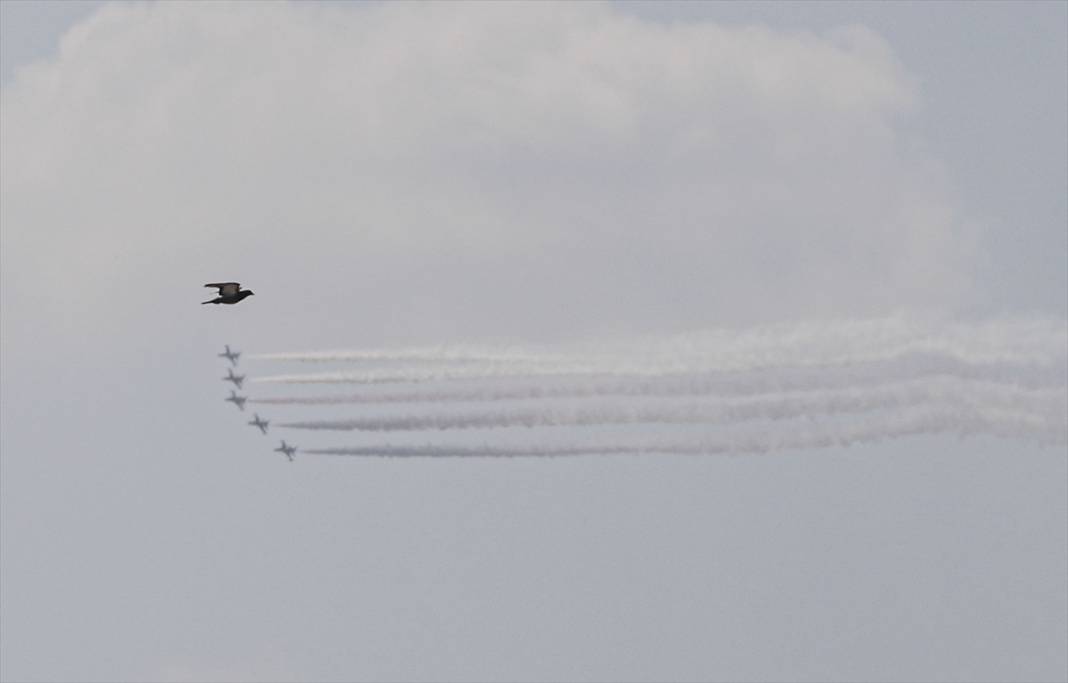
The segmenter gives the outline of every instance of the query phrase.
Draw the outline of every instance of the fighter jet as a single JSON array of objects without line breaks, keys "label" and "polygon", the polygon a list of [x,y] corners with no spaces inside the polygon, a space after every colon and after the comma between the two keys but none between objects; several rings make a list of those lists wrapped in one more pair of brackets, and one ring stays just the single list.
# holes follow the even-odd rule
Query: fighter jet
[{"label": "fighter jet", "polygon": [[284,454],[292,462],[294,458],[294,454],[297,450],[297,446],[291,446],[287,445],[283,439],[279,448],[274,449],[275,452],[280,452]]},{"label": "fighter jet", "polygon": [[251,290],[241,290],[238,282],[221,282],[219,283],[210,283],[203,285],[206,287],[213,287],[218,289],[218,295],[215,299],[203,302],[201,304],[237,304],[245,298],[254,294]]},{"label": "fighter jet", "polygon": [[238,364],[238,360],[241,353],[238,351],[231,351],[227,344],[223,353],[217,355],[220,357],[228,358],[234,367]]},{"label": "fighter jet", "polygon": [[223,400],[233,402],[240,410],[244,411],[244,405],[248,398],[243,396],[238,396],[235,391],[231,390],[231,396]]},{"label": "fighter jet", "polygon": [[236,375],[231,371],[233,370],[228,368],[228,374],[226,377],[220,378],[224,381],[229,381],[233,383],[237,388],[242,388],[243,381],[245,376],[243,375]]},{"label": "fighter jet", "polygon": [[255,426],[259,428],[263,434],[267,434],[267,428],[270,420],[264,420],[259,418],[258,414],[254,414],[254,420],[248,422],[247,424]]}]

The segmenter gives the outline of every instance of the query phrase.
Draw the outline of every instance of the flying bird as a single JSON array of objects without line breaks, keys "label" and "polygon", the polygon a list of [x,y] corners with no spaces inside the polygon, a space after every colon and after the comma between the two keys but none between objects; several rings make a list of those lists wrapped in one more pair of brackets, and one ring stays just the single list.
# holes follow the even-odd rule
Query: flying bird
[{"label": "flying bird", "polygon": [[224,283],[208,283],[203,286],[218,288],[218,292],[219,296],[212,300],[202,302],[202,304],[235,304],[247,297],[255,293],[250,290],[241,290],[238,282],[226,282]]}]

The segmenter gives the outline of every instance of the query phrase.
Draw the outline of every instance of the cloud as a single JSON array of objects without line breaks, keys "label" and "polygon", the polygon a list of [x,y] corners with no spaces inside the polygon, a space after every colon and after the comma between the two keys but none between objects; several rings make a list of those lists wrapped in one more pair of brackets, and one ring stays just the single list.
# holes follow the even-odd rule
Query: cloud
[{"label": "cloud", "polygon": [[667,25],[640,20],[603,4],[344,5],[163,3],[107,6],[66,35],[57,58],[22,70],[2,92],[2,194],[5,302],[17,314],[31,304],[61,313],[71,326],[134,324],[112,301],[141,311],[166,288],[223,277],[248,281],[294,324],[320,325],[329,310],[335,327],[373,329],[378,338],[447,338],[468,335],[561,336],[593,331],[681,329],[736,322],[880,312],[896,308],[950,308],[969,298],[976,237],[962,221],[937,163],[920,152],[908,129],[919,103],[914,85],[880,37],[859,26],[819,34],[701,24]]}]

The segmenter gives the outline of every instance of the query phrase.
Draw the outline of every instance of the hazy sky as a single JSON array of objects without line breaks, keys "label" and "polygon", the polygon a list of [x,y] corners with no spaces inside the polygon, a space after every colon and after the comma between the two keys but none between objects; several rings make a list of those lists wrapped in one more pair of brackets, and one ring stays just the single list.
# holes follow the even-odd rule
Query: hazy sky
[{"label": "hazy sky", "polygon": [[[577,342],[908,315],[923,320],[1035,319],[1063,327],[1068,301],[1068,3],[515,4],[35,3],[0,1],[0,277],[2,310],[0,676],[2,680],[1064,680],[1068,671],[1068,462],[1064,447],[997,438],[910,437],[877,444],[752,456],[398,460],[281,458],[224,403],[222,344],[254,352],[419,345]],[[204,282],[234,278],[257,292],[238,307],[202,307]],[[240,367],[255,375],[270,369],[245,356]]]}]

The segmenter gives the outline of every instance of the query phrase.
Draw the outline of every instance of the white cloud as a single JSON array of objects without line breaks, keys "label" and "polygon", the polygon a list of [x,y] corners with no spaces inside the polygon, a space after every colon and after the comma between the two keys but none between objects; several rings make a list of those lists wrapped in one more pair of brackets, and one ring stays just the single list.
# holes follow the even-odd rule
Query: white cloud
[{"label": "white cloud", "polygon": [[[960,220],[939,165],[917,152],[906,126],[918,103],[913,85],[880,37],[857,26],[822,35],[702,24],[667,25],[645,22],[600,4],[343,5],[162,3],[108,6],[65,36],[57,59],[25,69],[2,93],[2,200],[5,302],[62,308],[74,326],[102,319],[124,324],[111,301],[133,282],[150,283],[123,307],[146,305],[163,287],[198,286],[202,278],[238,277],[271,292],[272,306],[290,311],[293,326],[318,324],[325,310],[350,316],[382,336],[454,337],[460,334],[565,335],[595,330],[706,327],[716,323],[878,312],[896,308],[951,306],[967,297],[975,236]],[[312,306],[300,301],[310,286],[327,292]]]}]

